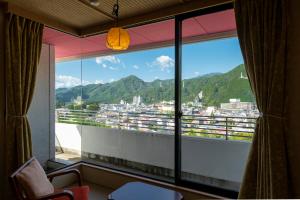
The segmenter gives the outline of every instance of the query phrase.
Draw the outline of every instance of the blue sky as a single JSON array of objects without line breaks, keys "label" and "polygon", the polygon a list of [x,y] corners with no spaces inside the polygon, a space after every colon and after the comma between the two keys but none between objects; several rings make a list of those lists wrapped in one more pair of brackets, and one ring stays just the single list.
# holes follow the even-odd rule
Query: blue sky
[{"label": "blue sky", "polygon": [[[134,75],[148,82],[157,79],[161,79],[161,80],[174,78],[174,47],[163,48],[126,53],[97,57],[79,60],[75,60],[56,63],[56,88],[63,87],[72,87],[81,83],[85,84],[96,83],[105,83],[115,81],[130,75]],[[237,38],[229,38],[227,39],[223,39],[184,45],[182,50],[183,62],[182,74],[184,79],[190,78],[210,73],[219,72],[227,72],[238,65],[243,63],[243,60]]]}]

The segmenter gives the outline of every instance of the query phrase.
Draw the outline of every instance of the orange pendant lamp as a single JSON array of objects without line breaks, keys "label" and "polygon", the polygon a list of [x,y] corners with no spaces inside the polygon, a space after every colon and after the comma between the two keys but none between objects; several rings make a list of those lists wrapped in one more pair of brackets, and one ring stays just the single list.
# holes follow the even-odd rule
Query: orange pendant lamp
[{"label": "orange pendant lamp", "polygon": [[113,10],[113,15],[117,16],[116,17],[116,27],[111,28],[108,32],[106,40],[106,44],[107,48],[109,48],[113,50],[118,50],[116,51],[124,50],[128,49],[130,42],[130,37],[128,31],[120,27],[118,27],[119,6],[118,1],[118,0],[116,1],[118,2],[114,5]]}]

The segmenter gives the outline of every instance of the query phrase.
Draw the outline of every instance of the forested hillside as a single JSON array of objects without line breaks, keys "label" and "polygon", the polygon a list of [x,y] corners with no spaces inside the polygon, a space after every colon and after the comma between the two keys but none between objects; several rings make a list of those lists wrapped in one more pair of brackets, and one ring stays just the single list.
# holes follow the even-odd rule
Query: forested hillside
[{"label": "forested hillside", "polygon": [[[72,88],[60,88],[56,90],[56,97],[57,103],[61,104],[69,102],[81,95],[83,99],[86,103],[119,103],[121,99],[131,104],[134,95],[135,96],[140,95],[145,104],[157,103],[166,100],[164,101],[174,100],[174,80],[156,80],[152,82],[145,82],[137,77],[132,75],[111,83],[101,84],[92,84],[81,87],[80,85]],[[254,98],[252,94],[248,80],[244,78],[241,78],[241,73],[246,76],[244,65],[239,65],[232,70],[226,73],[218,73],[205,75],[190,79],[183,80],[182,97],[183,102],[193,101],[199,92],[202,91],[204,96],[203,103],[208,106],[219,106],[220,103],[227,102],[231,98],[238,98],[242,101],[254,101]]]}]

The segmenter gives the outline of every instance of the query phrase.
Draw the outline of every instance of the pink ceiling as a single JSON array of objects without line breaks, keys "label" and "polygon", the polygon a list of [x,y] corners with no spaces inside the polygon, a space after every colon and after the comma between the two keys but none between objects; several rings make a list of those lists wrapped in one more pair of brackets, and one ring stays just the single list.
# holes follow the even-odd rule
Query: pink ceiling
[{"label": "pink ceiling", "polygon": [[[44,30],[43,42],[54,45],[55,47],[55,53],[56,59],[60,59],[95,54],[101,54],[109,52],[105,45],[106,34],[97,35],[85,38],[78,38],[46,27]],[[229,10],[220,12],[201,16],[187,19],[188,20],[183,21],[183,38],[187,37],[217,33],[234,30],[236,29],[235,19],[233,10]],[[131,43],[130,48],[155,43],[166,41],[170,41],[174,39],[174,20],[170,18],[170,20],[149,24],[128,29],[131,39]]]}]

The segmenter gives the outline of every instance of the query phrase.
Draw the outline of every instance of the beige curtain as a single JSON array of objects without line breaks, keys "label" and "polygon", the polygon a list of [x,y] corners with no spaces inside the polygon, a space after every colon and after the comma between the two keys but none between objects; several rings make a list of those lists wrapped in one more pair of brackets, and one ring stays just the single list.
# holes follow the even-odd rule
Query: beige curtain
[{"label": "beige curtain", "polygon": [[251,86],[256,98],[258,108],[261,114],[257,121],[257,125],[246,169],[241,189],[239,194],[239,198],[289,198],[287,165],[286,138],[288,133],[286,130],[286,125],[285,106],[287,102],[285,86],[286,78],[286,47],[287,43],[286,38],[287,33],[286,4],[286,0],[235,0],[235,10],[237,25],[238,36]]},{"label": "beige curtain", "polygon": [[6,111],[5,134],[5,163],[6,175],[7,177],[22,164],[32,156],[32,148],[30,127],[26,116],[33,96],[35,84],[37,68],[40,56],[42,43],[43,25],[21,17],[11,14],[9,14],[6,19],[6,38],[5,67],[6,78],[5,82],[6,88]]}]

